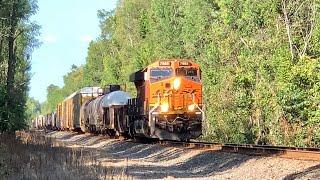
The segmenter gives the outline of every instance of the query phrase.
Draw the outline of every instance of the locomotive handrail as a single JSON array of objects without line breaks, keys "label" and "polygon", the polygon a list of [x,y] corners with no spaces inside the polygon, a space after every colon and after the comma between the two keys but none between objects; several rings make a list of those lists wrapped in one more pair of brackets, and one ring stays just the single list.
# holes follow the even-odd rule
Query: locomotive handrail
[{"label": "locomotive handrail", "polygon": [[152,119],[152,114],[160,105],[160,96],[158,93],[158,102],[155,107],[152,108],[149,112],[149,120],[150,134],[151,136],[154,135],[155,127],[155,123],[153,117]]},{"label": "locomotive handrail", "polygon": [[195,96],[196,95],[192,94],[193,95],[192,99],[193,103],[200,111],[202,115],[202,121],[205,120],[205,114],[203,110],[198,106],[199,105],[195,103]]}]

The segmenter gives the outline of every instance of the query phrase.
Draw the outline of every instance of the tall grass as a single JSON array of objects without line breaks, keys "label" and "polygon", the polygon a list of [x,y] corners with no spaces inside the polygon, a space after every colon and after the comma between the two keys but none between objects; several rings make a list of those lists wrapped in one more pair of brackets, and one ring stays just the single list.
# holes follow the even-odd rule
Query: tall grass
[{"label": "tall grass", "polygon": [[5,179],[127,179],[131,177],[126,176],[125,171],[120,169],[112,169],[102,166],[98,159],[100,154],[98,150],[81,148],[68,148],[51,138],[45,137],[43,133],[39,132],[17,132],[17,136],[8,134],[0,134],[0,176]]}]

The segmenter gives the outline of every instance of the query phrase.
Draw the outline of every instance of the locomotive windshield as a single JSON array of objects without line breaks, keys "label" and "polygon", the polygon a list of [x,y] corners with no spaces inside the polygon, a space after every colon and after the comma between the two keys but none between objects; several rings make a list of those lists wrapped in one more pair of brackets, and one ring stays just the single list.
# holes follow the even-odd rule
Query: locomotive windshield
[{"label": "locomotive windshield", "polygon": [[183,68],[178,68],[177,71],[177,76],[197,76],[197,69],[195,68],[187,68],[181,67]]},{"label": "locomotive windshield", "polygon": [[170,68],[153,68],[155,69],[151,69],[150,74],[150,75],[152,78],[156,78],[161,77],[159,78],[168,77],[172,75],[172,69]]}]

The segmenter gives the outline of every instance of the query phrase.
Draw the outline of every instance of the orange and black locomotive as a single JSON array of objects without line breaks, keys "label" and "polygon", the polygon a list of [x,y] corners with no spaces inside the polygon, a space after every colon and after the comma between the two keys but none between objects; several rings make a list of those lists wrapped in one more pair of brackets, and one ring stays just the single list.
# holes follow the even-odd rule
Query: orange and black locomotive
[{"label": "orange and black locomotive", "polygon": [[132,74],[130,77],[130,81],[135,83],[137,91],[137,97],[129,100],[128,107],[128,114],[131,134],[135,136],[142,136],[161,139],[182,140],[188,140],[200,136],[202,131],[202,120],[204,116],[202,101],[202,94],[201,71],[199,65],[187,60],[160,60],[151,64],[145,68]]}]

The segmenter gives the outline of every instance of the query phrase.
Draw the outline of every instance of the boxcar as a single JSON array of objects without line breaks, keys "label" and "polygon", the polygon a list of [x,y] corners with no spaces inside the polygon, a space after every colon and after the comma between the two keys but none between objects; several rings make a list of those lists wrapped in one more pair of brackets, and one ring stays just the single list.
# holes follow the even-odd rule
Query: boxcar
[{"label": "boxcar", "polygon": [[80,90],[73,93],[69,96],[61,103],[57,106],[58,119],[61,123],[61,127],[62,129],[75,130],[80,130],[81,128],[80,113],[81,106],[87,101],[91,99],[95,98],[99,96],[103,93],[103,89],[99,87],[85,87]]}]

